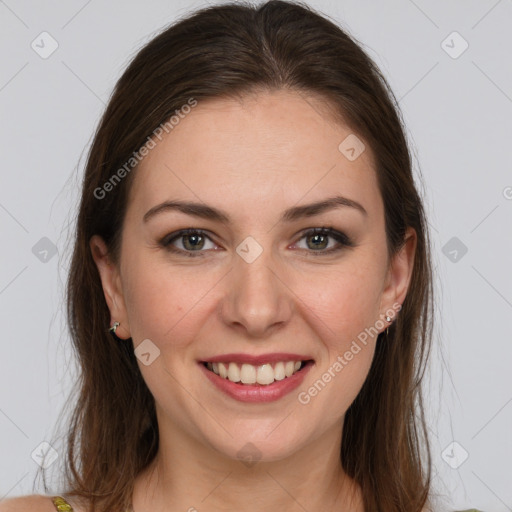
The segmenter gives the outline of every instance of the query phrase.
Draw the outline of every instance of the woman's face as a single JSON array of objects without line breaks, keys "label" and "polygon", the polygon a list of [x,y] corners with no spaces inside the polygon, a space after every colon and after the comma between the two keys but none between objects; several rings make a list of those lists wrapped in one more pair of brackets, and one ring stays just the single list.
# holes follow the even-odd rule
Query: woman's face
[{"label": "woman's face", "polygon": [[[364,149],[349,128],[330,120],[326,106],[314,98],[283,91],[246,96],[243,101],[217,99],[201,102],[152,148],[136,170],[123,227],[119,265],[110,265],[101,238],[93,237],[91,244],[113,320],[121,322],[116,334],[123,338],[132,337],[142,375],[155,398],[160,430],[173,431],[233,458],[281,459],[329,434],[339,436],[345,413],[363,385],[371,364],[377,335],[387,327],[386,314],[393,318],[405,296],[410,277],[415,241],[413,232],[410,240],[390,263],[387,258],[384,212],[370,147]],[[162,207],[167,202],[194,203],[195,207]],[[289,361],[304,361],[302,369],[287,377],[296,366]],[[331,228],[331,234],[310,232],[316,228]],[[201,230],[197,233],[179,234],[183,229]]]}]

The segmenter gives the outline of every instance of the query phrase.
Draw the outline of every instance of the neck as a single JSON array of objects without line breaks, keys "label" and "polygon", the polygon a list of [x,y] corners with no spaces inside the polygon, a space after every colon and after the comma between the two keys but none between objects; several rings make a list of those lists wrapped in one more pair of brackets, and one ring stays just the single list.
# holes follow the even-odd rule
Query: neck
[{"label": "neck", "polygon": [[222,511],[243,510],[247,512],[266,510],[278,510],[282,512],[297,512],[307,510],[363,510],[359,487],[343,470],[340,461],[341,435],[342,427],[337,425],[317,439],[281,460],[245,462],[227,457],[211,447],[206,445],[175,427],[163,429],[159,420],[160,443],[157,455],[151,464],[136,478],[133,496],[133,508],[135,512],[208,511]]}]

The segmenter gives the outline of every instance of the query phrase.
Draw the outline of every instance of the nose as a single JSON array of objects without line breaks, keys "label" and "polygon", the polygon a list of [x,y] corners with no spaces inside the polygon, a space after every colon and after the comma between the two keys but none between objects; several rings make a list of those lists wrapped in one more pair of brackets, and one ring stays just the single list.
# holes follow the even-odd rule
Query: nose
[{"label": "nose", "polygon": [[235,256],[232,270],[229,274],[225,284],[226,290],[221,309],[221,316],[226,325],[239,330],[245,337],[260,338],[268,336],[272,332],[280,327],[282,328],[289,320],[293,310],[292,303],[293,294],[286,284],[286,278],[281,267],[277,268],[269,250],[264,249],[256,260],[249,263],[237,254]]}]

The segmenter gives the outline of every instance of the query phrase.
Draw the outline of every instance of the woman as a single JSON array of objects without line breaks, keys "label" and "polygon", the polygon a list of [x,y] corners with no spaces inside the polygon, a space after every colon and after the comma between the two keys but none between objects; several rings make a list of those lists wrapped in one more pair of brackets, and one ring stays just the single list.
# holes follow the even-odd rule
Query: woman
[{"label": "woman", "polygon": [[183,19],[157,36],[138,53],[118,82],[95,136],[86,167],[68,287],[68,313],[72,338],[82,370],[79,395],[69,432],[66,476],[61,496],[32,496],[5,501],[0,510],[150,511],[295,510],[419,511],[432,509],[431,464],[420,386],[431,344],[432,279],[427,226],[421,201],[414,184],[409,153],[397,104],[384,78],[362,49],[336,25],[304,6],[277,0],[253,7],[238,3],[209,7]]}]

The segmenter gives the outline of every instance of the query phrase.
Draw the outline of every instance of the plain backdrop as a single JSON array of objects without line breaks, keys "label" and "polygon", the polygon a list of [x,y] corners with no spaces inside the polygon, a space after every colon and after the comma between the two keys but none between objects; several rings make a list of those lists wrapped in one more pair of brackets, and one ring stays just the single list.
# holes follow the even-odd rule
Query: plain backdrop
[{"label": "plain backdrop", "polygon": [[[435,345],[427,388],[428,419],[431,436],[436,490],[442,498],[439,510],[476,507],[489,512],[512,511],[512,336],[512,273],[510,268],[512,247],[512,2],[508,0],[453,1],[399,0],[310,0],[310,5],[331,17],[357,39],[385,73],[400,103],[415,159],[414,166],[428,211],[436,273],[437,309]],[[86,151],[113,86],[134,53],[154,35],[178,17],[208,3],[175,0],[115,1],[85,0],[51,1],[0,0],[0,155],[0,259],[0,498],[44,491],[35,475],[42,451],[56,458],[50,469],[58,468],[63,459],[62,438],[55,433],[56,421],[76,375],[65,322],[63,288],[67,273],[72,224]]]}]

